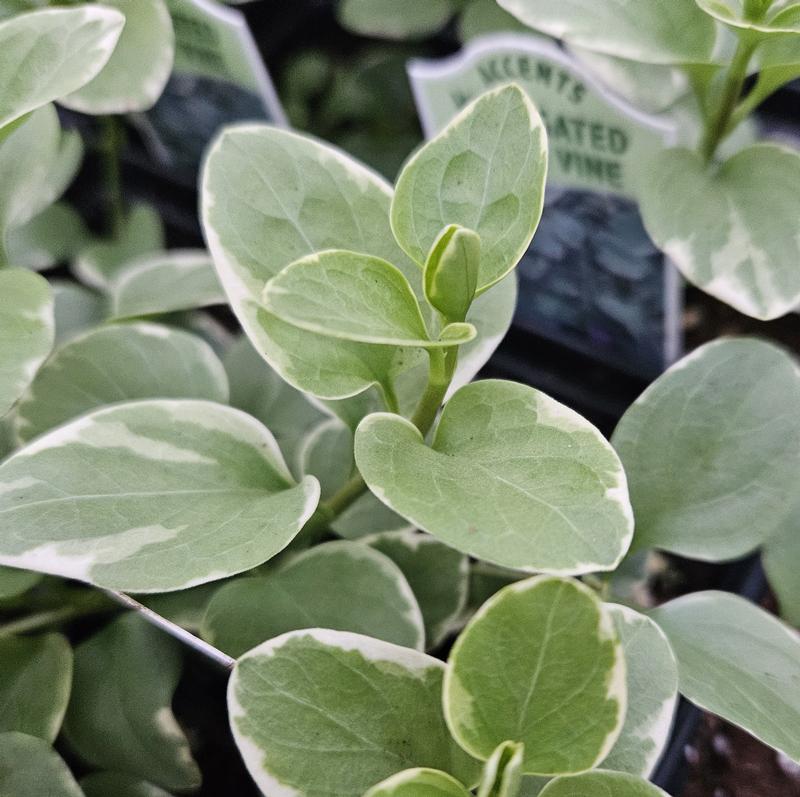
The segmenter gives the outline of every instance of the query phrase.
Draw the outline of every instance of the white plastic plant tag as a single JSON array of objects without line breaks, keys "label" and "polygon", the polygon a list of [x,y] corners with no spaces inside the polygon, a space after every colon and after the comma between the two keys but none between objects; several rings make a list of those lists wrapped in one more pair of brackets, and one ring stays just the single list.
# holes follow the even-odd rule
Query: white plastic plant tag
[{"label": "white plastic plant tag", "polygon": [[547,192],[542,220],[533,242],[519,266],[520,298],[515,325],[644,379],[651,379],[679,356],[681,288],[677,274],[643,230],[636,203],[637,187],[651,159],[677,140],[676,124],[671,119],[644,113],[608,90],[584,63],[541,36],[503,32],[473,39],[461,52],[444,60],[412,60],[407,69],[425,134],[435,135],[461,108],[485,90],[513,81],[523,87],[536,105],[548,129],[550,154]]},{"label": "white plastic plant tag", "polygon": [[[168,171],[171,178],[195,187],[202,152],[219,128],[236,121],[262,119],[283,127],[287,126],[286,117],[269,74],[260,55],[251,31],[242,12],[211,0],[167,0],[175,33],[175,61],[173,73],[159,101],[151,111],[136,120],[150,155]],[[193,120],[187,127],[186,119]]]}]

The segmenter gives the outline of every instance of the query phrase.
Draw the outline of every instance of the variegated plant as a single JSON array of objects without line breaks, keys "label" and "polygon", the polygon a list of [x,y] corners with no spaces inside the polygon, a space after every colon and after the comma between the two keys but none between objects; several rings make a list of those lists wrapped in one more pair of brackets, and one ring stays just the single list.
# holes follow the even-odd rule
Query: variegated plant
[{"label": "variegated plant", "polygon": [[[0,40],[34,54],[38,79],[1,81],[0,220],[6,267],[0,270],[0,721],[0,794],[81,797],[182,793],[199,787],[200,771],[170,705],[181,667],[179,644],[131,613],[118,616],[72,650],[64,635],[32,633],[110,611],[109,594],[230,667],[228,705],[233,736],[252,777],[267,797],[489,797],[664,796],[648,780],[667,742],[678,692],[800,760],[800,640],[787,626],[739,598],[710,591],[680,598],[648,613],[631,584],[645,549],[656,548],[717,562],[763,547],[778,563],[795,527],[800,439],[800,371],[787,353],[765,342],[729,339],[700,348],[655,382],[624,417],[610,443],[583,417],[533,388],[500,380],[473,380],[511,324],[516,295],[514,268],[531,241],[541,214],[547,163],[546,129],[524,92],[512,84],[484,94],[407,162],[394,188],[342,152],[311,138],[260,124],[224,130],[208,153],[202,178],[202,219],[209,251],[164,251],[160,222],[148,207],[133,207],[116,220],[113,239],[83,242],[66,254],[41,232],[78,223],[65,207],[53,204],[74,171],[75,145],[63,140],[51,100],[91,113],[118,113],[151,103],[164,83],[171,30],[161,0],[116,0],[121,13],[95,4],[26,13],[0,22]],[[66,257],[83,285],[47,280],[30,272]],[[244,332],[235,340],[201,308],[228,303]],[[52,745],[58,735],[92,772],[78,784]],[[127,81],[154,31],[160,36],[140,85]],[[667,59],[669,43],[654,39],[625,53]],[[681,43],[693,59],[705,35],[700,27]],[[73,31],[74,45],[52,40],[54,24]],[[776,577],[791,596],[797,580]],[[622,40],[635,21],[612,29]]]}]

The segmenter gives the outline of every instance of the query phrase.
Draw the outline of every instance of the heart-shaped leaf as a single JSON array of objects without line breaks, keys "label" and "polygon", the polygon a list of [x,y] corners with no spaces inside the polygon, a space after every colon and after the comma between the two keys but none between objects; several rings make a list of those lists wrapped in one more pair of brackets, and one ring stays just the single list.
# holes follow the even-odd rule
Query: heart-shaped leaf
[{"label": "heart-shaped leaf", "polygon": [[668,742],[677,700],[678,682],[677,664],[669,643],[661,629],[649,618],[627,607],[619,605],[607,605],[607,609],[612,617],[624,652],[628,698],[625,722],[619,737],[611,751],[602,763],[603,768],[618,771],[622,771],[648,778],[652,772]]},{"label": "heart-shaped leaf", "polygon": [[754,4],[745,0],[695,0],[698,6],[715,19],[735,29],[745,30],[757,34],[761,39],[766,35],[774,35],[790,33],[800,33],[800,4],[795,0],[772,0],[762,3],[758,13],[752,15],[750,7]]},{"label": "heart-shaped leaf", "polygon": [[120,114],[144,111],[152,107],[161,95],[172,70],[174,55],[174,36],[170,14],[164,0],[104,0],[104,5],[115,8],[124,13],[125,23],[119,41],[108,62],[96,77],[76,91],[60,99],[61,104],[74,110],[92,114]]},{"label": "heart-shaped leaf", "polygon": [[117,318],[133,317],[166,313],[225,303],[225,298],[209,255],[204,250],[173,250],[162,253],[152,253],[127,263],[111,287],[111,315]]},{"label": "heart-shaped leaf", "polygon": [[547,135],[541,118],[526,94],[514,84],[485,93],[466,108],[441,132],[410,159],[399,176],[391,209],[392,229],[399,244],[422,267],[443,229],[456,223],[476,232],[480,238],[480,264],[477,286],[478,295],[495,284],[514,268],[528,247],[541,216],[547,167]]},{"label": "heart-shaped leaf", "polygon": [[53,8],[17,15],[0,23],[0,128],[27,113],[75,90],[95,77],[111,56],[125,23],[125,17],[116,10],[99,4],[86,4],[68,8]]},{"label": "heart-shaped leaf", "polygon": [[667,150],[651,162],[647,177],[641,188],[641,206],[644,223],[655,242],[670,256],[687,280],[745,314],[761,319],[777,318],[800,304],[800,239],[792,232],[800,211],[800,197],[795,189],[800,179],[800,153],[774,144],[759,144],[740,151],[719,167],[707,167],[698,154],[682,149]]},{"label": "heart-shaped leaf", "polygon": [[116,770],[138,776],[169,789],[193,789],[200,785],[200,771],[191,756],[188,742],[171,711],[171,702],[181,674],[181,650],[175,641],[134,613],[127,613],[76,648],[73,691],[64,725],[64,734],[70,746],[82,759],[95,767]]},{"label": "heart-shaped leaf", "polygon": [[295,485],[271,435],[259,422],[239,411],[212,402],[188,400],[149,400],[120,404],[97,410],[36,439],[0,464],[0,512],[5,530],[0,545],[0,563],[82,580],[109,588],[134,592],[159,592],[182,589],[252,569],[285,548],[316,509],[319,493],[318,482],[310,476]]},{"label": "heart-shaped leaf", "polygon": [[800,638],[796,632],[766,612],[743,599],[728,593],[709,591],[683,596],[651,611],[651,616],[665,631],[677,658],[681,693],[695,704],[740,726],[765,743],[783,752],[790,758],[800,763]]},{"label": "heart-shaped leaf", "polygon": [[556,778],[544,787],[539,797],[606,797],[670,797],[667,793],[645,780],[630,774],[610,771],[597,770],[573,776]]},{"label": "heart-shaped leaf", "polygon": [[149,323],[137,323],[101,327],[78,337],[58,349],[39,371],[34,380],[19,402],[14,418],[14,426],[19,439],[27,441],[86,412],[107,404],[143,398],[196,398],[225,403],[228,398],[227,379],[222,365],[205,342],[181,330]]},{"label": "heart-shaped leaf", "polygon": [[594,593],[578,581],[545,576],[538,576],[506,587],[488,601],[468,624],[452,649],[444,683],[444,706],[448,727],[464,749],[485,761],[504,740],[524,743],[521,772],[546,776],[578,772],[596,766],[607,756],[622,729],[626,705],[625,663],[623,652],[611,617]]},{"label": "heart-shaped leaf", "polygon": [[365,793],[364,797],[470,797],[470,792],[458,781],[446,773],[431,769],[418,768],[405,770],[394,775],[374,786]]},{"label": "heart-shaped leaf", "polygon": [[267,310],[287,323],[322,335],[354,341],[416,347],[451,345],[456,341],[431,341],[414,292],[402,272],[391,264],[379,258],[342,250],[327,250],[301,259],[289,265],[267,283],[262,299]]},{"label": "heart-shaped leaf", "polygon": [[16,731],[38,737],[52,743],[58,734],[66,710],[71,688],[73,664],[72,651],[68,642],[62,635],[53,633],[45,635],[28,637],[0,637],[0,705],[4,706],[0,718],[0,732]]},{"label": "heart-shaped leaf", "polygon": [[397,266],[409,280],[422,284],[419,269],[404,256],[391,235],[388,214],[392,193],[390,187],[376,175],[334,148],[297,134],[261,125],[242,125],[228,128],[213,144],[206,160],[202,181],[202,211],[205,234],[221,281],[231,306],[254,345],[278,373],[293,386],[323,398],[336,399],[354,395],[388,380],[424,360],[424,352],[412,353],[395,347],[331,339],[285,323],[261,307],[261,296],[266,282],[295,260],[328,249],[344,249],[378,257]]},{"label": "heart-shaped leaf", "polygon": [[203,638],[232,656],[238,656],[265,641],[290,631],[312,627],[322,627],[359,633],[411,648],[422,649],[424,645],[424,628],[419,606],[401,570],[386,556],[366,546],[346,541],[336,541],[317,546],[293,558],[278,570],[259,577],[238,579],[220,588],[210,602],[202,626]]},{"label": "heart-shaped leaf", "polygon": [[0,270],[0,296],[4,297],[0,310],[0,417],[8,411],[31,382],[40,366],[52,348],[54,337],[53,297],[46,280],[31,272],[19,269]]},{"label": "heart-shaped leaf", "polygon": [[800,370],[789,355],[774,345],[751,339],[724,339],[705,345],[675,365],[651,385],[622,418],[612,438],[628,474],[630,494],[636,520],[636,548],[655,547],[693,558],[712,562],[739,557],[753,550],[775,531],[796,501],[797,472],[800,465]]},{"label": "heart-shaped leaf", "polygon": [[85,797],[65,763],[58,754],[47,742],[39,738],[18,732],[0,733],[0,794],[16,797],[41,797],[45,794],[49,797]]},{"label": "heart-shaped leaf", "polygon": [[432,537],[409,530],[402,531],[378,533],[367,537],[362,540],[387,556],[400,568],[407,580],[419,604],[425,624],[426,647],[433,650],[456,628],[467,601],[468,593],[469,562],[467,557]]},{"label": "heart-shaped leaf", "polygon": [[397,415],[376,413],[363,420],[356,433],[355,452],[357,465],[371,491],[393,510],[460,551],[497,564],[532,571],[571,574],[613,569],[627,550],[632,534],[632,520],[624,472],[615,453],[597,430],[582,417],[534,389],[510,382],[488,380],[464,386],[446,404],[430,448],[414,426]]},{"label": "heart-shaped leaf", "polygon": [[695,0],[672,0],[666,3],[661,0],[602,0],[498,0],[500,5],[530,27],[569,43],[602,53],[645,63],[664,64],[704,63],[713,60],[716,37],[715,23],[697,7]]},{"label": "heart-shaped leaf", "polygon": [[442,717],[441,695],[444,664],[428,655],[357,634],[319,629],[289,632],[252,650],[239,659],[229,682],[228,703],[234,737],[251,775],[264,793],[290,793],[303,797],[324,797],[334,792],[342,797],[361,797],[367,789],[400,770],[419,767],[439,769],[470,785],[476,781],[480,767],[453,742]]}]

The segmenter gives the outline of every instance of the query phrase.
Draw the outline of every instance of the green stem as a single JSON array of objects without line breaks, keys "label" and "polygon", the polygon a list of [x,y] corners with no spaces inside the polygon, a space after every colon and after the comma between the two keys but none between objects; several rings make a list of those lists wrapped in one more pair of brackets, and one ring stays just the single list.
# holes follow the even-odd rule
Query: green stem
[{"label": "green stem", "polygon": [[19,619],[0,625],[0,637],[9,635],[26,633],[50,626],[63,624],[77,618],[111,610],[117,608],[105,602],[101,604],[94,602],[81,605],[72,605],[28,615]]},{"label": "green stem", "polygon": [[741,38],[739,42],[734,57],[728,70],[722,92],[722,97],[716,110],[707,122],[703,138],[700,145],[700,153],[706,162],[710,162],[714,156],[720,144],[730,130],[729,123],[739,101],[747,75],[747,68],[756,46],[754,42]]},{"label": "green stem", "polygon": [[122,130],[118,118],[111,116],[105,116],[101,118],[102,130],[102,138],[101,145],[102,161],[108,205],[108,211],[109,231],[113,237],[118,237],[121,233],[124,223],[125,216],[121,174],[120,159],[123,142]]},{"label": "green stem", "polygon": [[427,387],[410,421],[419,429],[421,435],[426,436],[436,418],[452,379],[457,362],[458,347],[446,348],[448,349],[436,348],[429,349],[429,379]]}]

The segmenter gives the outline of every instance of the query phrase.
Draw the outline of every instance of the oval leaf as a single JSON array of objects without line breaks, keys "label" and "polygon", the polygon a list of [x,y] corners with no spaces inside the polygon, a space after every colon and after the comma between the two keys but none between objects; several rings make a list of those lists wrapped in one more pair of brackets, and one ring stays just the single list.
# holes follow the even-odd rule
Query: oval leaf
[{"label": "oval leaf", "polygon": [[759,144],[740,151],[715,170],[709,169],[697,154],[681,149],[667,150],[652,161],[641,194],[641,206],[644,223],[653,239],[675,263],[687,280],[743,313],[762,320],[782,316],[800,304],[800,240],[793,230],[800,212],[800,197],[795,189],[800,179],[800,153],[772,144]]},{"label": "oval leaf", "polygon": [[380,258],[341,250],[328,250],[295,261],[268,282],[262,297],[265,308],[288,324],[327,336],[362,342],[415,346],[442,346],[430,340],[418,303],[406,278],[398,269]]},{"label": "oval leaf", "polygon": [[426,647],[433,650],[456,628],[467,601],[469,582],[469,562],[468,557],[427,535],[407,530],[374,534],[362,540],[387,556],[398,566],[405,576],[419,604],[425,624]]},{"label": "oval leaf", "polygon": [[762,550],[762,562],[771,588],[779,602],[781,616],[794,626],[800,628],[800,568],[798,564],[800,560],[800,504],[789,515],[774,534],[767,540]]},{"label": "oval leaf", "polygon": [[127,613],[76,648],[73,691],[64,725],[64,734],[70,746],[81,758],[95,767],[117,770],[138,776],[169,789],[192,789],[200,785],[200,772],[190,753],[188,742],[171,711],[171,702],[181,674],[181,653],[178,643],[134,613]]},{"label": "oval leaf", "polygon": [[476,293],[484,292],[513,269],[529,246],[542,212],[547,162],[547,135],[541,118],[526,94],[515,84],[485,93],[466,108],[441,132],[410,159],[399,176],[391,209],[392,229],[397,240],[410,257],[422,266],[443,229],[455,223],[475,231],[480,237],[480,264]]},{"label": "oval leaf", "polygon": [[650,615],[665,631],[677,658],[681,693],[695,704],[740,726],[765,743],[783,752],[790,758],[800,763],[800,638],[796,632],[758,607],[737,596],[722,592],[709,591],[683,596],[651,611]]},{"label": "oval leaf", "polygon": [[0,794],[16,797],[41,797],[45,794],[49,797],[85,797],[65,763],[52,747],[42,739],[18,732],[0,733]]},{"label": "oval leaf", "polygon": [[716,41],[715,23],[697,7],[695,0],[635,0],[602,0],[498,0],[500,5],[530,27],[574,45],[610,55],[645,63],[668,64],[703,63],[711,61]]},{"label": "oval leaf", "polygon": [[239,579],[220,588],[210,602],[202,626],[202,635],[209,642],[232,656],[237,657],[259,644],[289,631],[313,627],[322,627],[359,633],[411,648],[421,649],[424,645],[424,628],[419,606],[402,572],[388,557],[363,545],[345,541],[336,541],[317,546],[293,558],[279,570],[262,577]]},{"label": "oval leaf", "polygon": [[104,5],[113,7],[124,13],[125,23],[118,43],[106,65],[96,77],[78,90],[60,99],[61,104],[74,110],[92,114],[120,114],[144,111],[152,107],[161,95],[172,70],[174,54],[174,36],[170,14],[164,0],[104,0]]},{"label": "oval leaf", "polygon": [[337,18],[342,27],[360,35],[388,39],[410,39],[425,38],[435,33],[444,26],[454,13],[456,4],[451,0],[428,0],[423,3],[399,4],[392,0],[343,0],[338,4]]},{"label": "oval leaf", "polygon": [[692,558],[713,561],[736,558],[752,550],[773,533],[795,502],[798,467],[800,460],[800,371],[790,357],[778,347],[751,339],[724,339],[705,345],[672,367],[649,387],[623,417],[612,437],[629,477],[629,487],[636,520],[636,548],[656,547]]},{"label": "oval leaf", "polygon": [[54,322],[53,297],[46,280],[36,274],[19,269],[0,270],[0,296],[4,297],[0,310],[0,416],[4,415],[18,399],[33,379],[40,366],[50,352],[54,339]]},{"label": "oval leaf", "polygon": [[291,262],[326,249],[344,249],[379,257],[395,265],[410,279],[422,280],[418,268],[405,257],[392,237],[388,216],[392,190],[382,179],[341,152],[307,137],[262,125],[242,125],[229,128],[213,143],[206,160],[202,181],[202,211],[204,232],[222,285],[233,310],[253,344],[279,374],[293,386],[323,398],[344,398],[361,392],[417,364],[425,357],[387,346],[332,339],[287,324],[260,307],[264,284]]},{"label": "oval leaf", "polygon": [[488,379],[460,388],[446,404],[430,448],[414,426],[397,415],[378,413],[368,416],[357,429],[355,445],[356,462],[369,488],[388,506],[457,550],[494,563],[524,570],[571,574],[613,569],[627,550],[633,530],[624,472],[613,450],[596,429],[576,413],[530,387]]},{"label": "oval leaf", "polygon": [[677,700],[678,684],[677,663],[666,636],[652,620],[627,607],[619,605],[607,605],[607,609],[612,616],[623,650],[625,660],[628,700],[624,726],[619,737],[608,757],[602,763],[605,769],[623,771],[646,778],[650,776],[668,742]]},{"label": "oval leaf", "polygon": [[225,298],[209,255],[204,250],[172,250],[168,252],[149,254],[125,264],[124,268],[111,286],[111,316],[119,318],[161,314],[225,303]]},{"label": "oval leaf", "polygon": [[82,335],[59,348],[41,369],[19,403],[14,419],[15,430],[21,440],[26,441],[86,412],[107,404],[142,398],[197,398],[225,403],[228,398],[227,379],[222,365],[207,344],[195,336],[176,329],[150,323],[138,323],[103,327]]},{"label": "oval leaf", "polygon": [[160,592],[186,588],[248,570],[271,558],[289,543],[317,507],[319,484],[310,476],[295,486],[271,434],[255,419],[223,405],[194,400],[148,400],[99,409],[36,439],[0,465],[0,514],[5,532],[0,543],[0,563],[73,578],[109,588],[134,592]]},{"label": "oval leaf", "polygon": [[[522,773],[540,775],[570,774],[594,767],[606,757],[621,732],[626,708],[625,661],[612,619],[594,593],[578,581],[541,575],[506,587],[485,604],[465,628],[452,650],[444,682],[444,706],[448,727],[465,750],[486,761],[500,743],[507,740],[524,743]],[[497,670],[497,661],[502,662],[502,674]]]},{"label": "oval leaf", "polygon": [[419,768],[402,771],[388,778],[370,789],[363,797],[470,797],[471,793],[459,782],[446,773],[436,770]]},{"label": "oval leaf", "polygon": [[105,65],[113,52],[125,23],[125,17],[116,10],[96,4],[88,4],[70,8],[54,8],[16,15],[0,24],[0,128],[27,113],[65,95],[90,81]]},{"label": "oval leaf", "polygon": [[17,731],[53,742],[58,734],[66,710],[71,688],[73,663],[71,646],[63,636],[54,633],[45,635],[29,637],[0,637],[0,704],[3,708],[0,718],[0,732]]},{"label": "oval leaf", "polygon": [[547,784],[540,793],[540,797],[608,797],[670,797],[667,793],[647,781],[635,776],[625,773],[598,770],[574,776],[557,778]]},{"label": "oval leaf", "polygon": [[[361,797],[368,788],[404,768],[438,768],[469,784],[477,780],[478,765],[453,743],[442,716],[441,694],[444,663],[422,653],[352,633],[313,629],[291,632],[263,644],[239,659],[229,682],[228,704],[234,738],[251,775],[265,793],[297,795],[301,797],[324,797],[334,792],[342,797]],[[342,761],[351,761],[353,766],[342,766]]]}]

